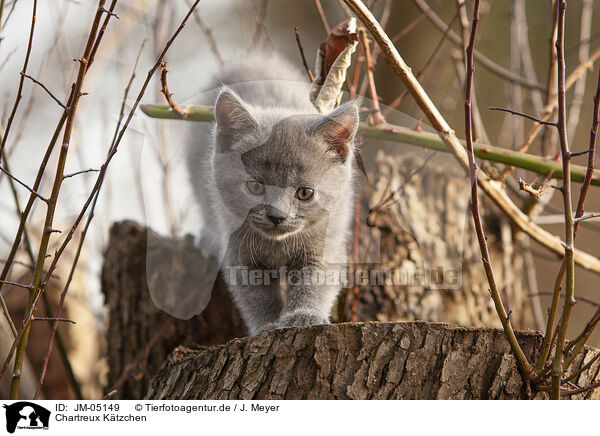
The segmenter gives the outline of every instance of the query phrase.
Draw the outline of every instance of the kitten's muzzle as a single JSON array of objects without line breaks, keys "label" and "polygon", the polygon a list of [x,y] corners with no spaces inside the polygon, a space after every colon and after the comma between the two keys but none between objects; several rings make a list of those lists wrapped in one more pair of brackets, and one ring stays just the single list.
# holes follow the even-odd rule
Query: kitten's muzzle
[{"label": "kitten's muzzle", "polygon": [[285,217],[271,215],[267,214],[267,218],[276,226],[282,223],[285,219]]},{"label": "kitten's muzzle", "polygon": [[287,218],[287,214],[279,209],[275,207],[269,205],[265,205],[265,213],[268,220],[276,226],[284,222]]}]

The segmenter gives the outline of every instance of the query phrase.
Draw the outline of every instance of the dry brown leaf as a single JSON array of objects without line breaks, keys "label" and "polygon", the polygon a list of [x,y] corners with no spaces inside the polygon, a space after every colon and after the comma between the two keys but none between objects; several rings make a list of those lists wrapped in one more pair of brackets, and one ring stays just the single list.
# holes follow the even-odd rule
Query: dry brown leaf
[{"label": "dry brown leaf", "polygon": [[317,53],[317,57],[315,67],[315,79],[311,91],[311,99],[320,112],[327,112],[331,110],[338,104],[341,93],[341,89],[345,79],[347,69],[351,63],[351,55],[355,50],[358,40],[357,27],[355,18],[351,18],[338,24],[329,34],[326,42],[321,45]]}]

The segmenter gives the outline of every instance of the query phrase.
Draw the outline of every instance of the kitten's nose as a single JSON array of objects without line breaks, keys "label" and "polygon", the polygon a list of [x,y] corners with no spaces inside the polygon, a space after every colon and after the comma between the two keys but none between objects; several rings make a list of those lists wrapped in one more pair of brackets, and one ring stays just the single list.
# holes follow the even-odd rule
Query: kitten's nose
[{"label": "kitten's nose", "polygon": [[275,225],[281,224],[285,219],[285,217],[267,214],[268,219]]}]

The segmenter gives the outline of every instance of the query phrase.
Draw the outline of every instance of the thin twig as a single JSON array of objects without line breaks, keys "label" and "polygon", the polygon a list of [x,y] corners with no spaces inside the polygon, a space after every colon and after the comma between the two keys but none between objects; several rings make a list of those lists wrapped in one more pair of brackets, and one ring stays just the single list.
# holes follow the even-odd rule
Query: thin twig
[{"label": "thin twig", "polygon": [[386,0],[381,16],[380,21],[380,23],[383,29],[386,29],[387,25],[388,22],[391,16],[391,11],[393,3],[393,0]]},{"label": "thin twig", "polygon": [[[587,166],[586,177],[581,187],[575,215],[575,219],[573,232],[575,238],[579,225],[584,221],[577,219],[583,217],[584,209],[584,203],[588,193],[591,181],[591,175],[594,171],[596,144],[598,129],[600,122],[600,69],[599,69],[596,92],[594,98],[594,104],[592,120],[592,125],[590,131],[588,162]],[[571,365],[576,355],[581,351],[600,320],[600,309],[598,309],[581,333],[572,344],[575,348],[570,354],[565,361],[565,371]]]},{"label": "thin twig", "polygon": [[377,94],[373,73],[373,68],[369,46],[369,42],[366,31],[361,26],[359,33],[365,54],[365,69],[368,80],[373,109],[371,118],[370,119],[372,125],[377,125],[385,123],[385,119],[380,109],[379,102],[379,98]]},{"label": "thin twig", "polygon": [[261,6],[259,10],[257,10],[256,17],[257,27],[251,44],[251,48],[256,47],[259,41],[261,33],[264,34],[265,38],[269,45],[272,50],[276,49],[275,48],[273,42],[266,27],[266,22],[265,24],[268,0],[262,0]]},{"label": "thin twig", "polygon": [[584,365],[567,377],[567,378],[563,381],[568,382],[576,378],[589,368],[599,359],[600,359],[600,353],[597,353],[592,359]]},{"label": "thin twig", "polygon": [[597,389],[600,385],[600,381],[598,381],[583,387],[575,389],[570,390],[566,389],[561,389],[560,393],[566,395],[575,395],[587,392],[593,390]]},{"label": "thin twig", "polygon": [[[569,112],[569,117],[567,127],[567,134],[572,139],[575,135],[579,121],[581,109],[585,95],[587,70],[582,73],[581,81],[580,79],[575,86]],[[581,9],[580,30],[580,35],[579,39],[582,41],[589,40],[591,33],[593,9],[593,5],[592,0],[583,0]],[[589,58],[590,45],[589,42],[580,44],[578,51],[578,59],[580,63]]]},{"label": "thin twig", "polygon": [[118,0],[112,0],[110,5],[107,10],[103,5],[99,9],[101,13],[105,13],[106,15],[102,25],[98,31],[96,38],[90,52],[89,57],[87,69],[93,63],[95,59],[95,55],[102,40],[108,26],[110,19],[114,17],[118,19],[118,16],[114,12]]},{"label": "thin twig", "polygon": [[64,109],[67,109],[66,105],[61,102],[45,85],[29,75],[22,73],[21,72],[22,75],[41,87],[56,103]]},{"label": "thin twig", "polygon": [[[458,69],[463,71],[462,75],[459,71],[459,76],[463,75],[463,86],[466,86],[466,63],[467,65],[466,53],[470,36],[470,23],[466,4],[466,0],[457,0],[457,12],[460,18],[459,23],[461,29],[462,53],[462,64],[455,62]],[[471,83],[471,106],[473,130],[473,137],[476,141],[489,143],[490,141],[482,119],[479,107],[475,83]]]},{"label": "thin twig", "polygon": [[295,26],[295,35],[297,44],[301,57],[304,67],[308,75],[311,82],[314,82],[314,76],[310,68],[306,59],[303,47],[300,38],[298,26]]},{"label": "thin twig", "polygon": [[[5,6],[5,0],[0,0],[0,34],[2,29],[3,28],[2,23],[3,14]],[[1,38],[0,39],[1,42]],[[1,34],[0,36],[1,37]]]},{"label": "thin twig", "polygon": [[[599,307],[600,306],[600,302],[598,302],[592,299],[585,297],[580,296],[579,298],[578,296],[578,301],[580,301],[595,307]],[[526,295],[531,296],[549,296],[553,295],[553,292],[549,291],[539,291],[535,293],[529,293]],[[561,298],[563,298],[562,295]]]},{"label": "thin twig", "polygon": [[[547,77],[547,82],[545,97],[545,102],[547,105],[551,101],[557,102],[555,91],[557,84],[557,56],[556,47],[558,32],[559,4],[557,0],[552,0],[552,8],[553,12],[552,29],[551,35],[549,39],[549,63]],[[543,128],[542,130],[541,141],[541,154],[545,156],[554,154],[555,137],[554,132],[556,131]]]},{"label": "thin twig", "polygon": [[350,18],[352,15],[352,11],[344,4],[343,0],[337,0],[339,5],[342,10],[342,11],[346,17],[346,18]]},{"label": "thin twig", "polygon": [[490,107],[487,109],[494,111],[501,111],[506,112],[526,118],[536,122],[542,124],[555,127],[557,126],[557,123],[541,119],[525,113],[518,111],[506,108],[494,107]]},{"label": "thin twig", "polygon": [[12,15],[18,0],[13,0],[11,3],[11,8],[4,21],[4,23],[1,23],[0,21],[0,32],[6,25]]},{"label": "thin twig", "polygon": [[[359,245],[360,211],[360,194],[356,192],[354,210],[353,246],[353,274],[358,267],[359,257]],[[354,276],[352,293],[351,316],[350,321],[355,322],[357,318],[359,296],[359,287],[355,276]]]},{"label": "thin twig", "polygon": [[580,334],[565,347],[565,348],[569,353],[565,359],[565,371],[574,361],[577,356],[583,349],[587,341],[597,326],[600,322],[600,307],[598,307],[594,313],[592,317],[586,324],[586,325]]},{"label": "thin twig", "polygon": [[31,287],[31,285],[27,285],[20,283],[13,282],[4,280],[0,280],[0,283],[5,284],[11,286],[18,287],[29,290]]},{"label": "thin twig", "polygon": [[76,172],[64,175],[64,178],[70,178],[75,176],[92,172],[98,172],[101,170],[97,169],[90,168],[90,169],[83,170],[77,171]]},{"label": "thin twig", "polygon": [[328,23],[323,10],[320,0],[314,0],[315,6],[316,8],[321,21],[326,34],[328,36],[331,31],[331,29]]},{"label": "thin twig", "polygon": [[43,201],[47,203],[48,199],[37,192],[32,188],[13,175],[8,171],[2,167],[0,165],[0,171],[7,175],[10,178],[16,182],[20,185],[27,189],[30,193],[34,195]]},{"label": "thin twig", "polygon": [[[9,52],[4,60],[0,65],[0,71],[4,70],[3,69],[11,59],[12,55],[14,55],[18,49],[18,47],[15,47],[14,49]],[[0,40],[1,42],[1,37]]]},{"label": "thin twig", "polygon": [[[208,23],[203,18],[198,9],[195,9],[194,14],[194,19],[205,35],[209,43],[210,48],[212,52],[221,66],[225,64],[224,60],[221,54],[212,29]],[[188,7],[191,7],[192,3],[191,0],[187,0]]]},{"label": "thin twig", "polygon": [[[459,16],[459,11],[457,11],[448,26],[447,30],[445,31],[435,47],[423,65],[418,71],[415,77],[418,79],[422,76],[429,66],[433,64],[433,61],[441,51],[441,47],[442,48],[447,38],[448,33],[451,29],[451,27],[458,18]],[[408,94],[408,90],[406,90],[401,94],[389,104],[387,109],[383,112],[386,117],[392,110],[397,108],[401,104],[403,100]]]},{"label": "thin twig", "polygon": [[[581,187],[575,215],[576,218],[582,216],[584,212],[584,204],[593,178],[595,166],[596,144],[598,129],[600,122],[600,67],[599,69],[596,91],[593,101],[592,125],[590,129],[590,136],[588,146],[588,159],[586,173],[583,183]],[[574,233],[576,234],[579,224],[577,222],[574,227]],[[574,156],[572,152],[570,156]]]},{"label": "thin twig", "polygon": [[553,399],[560,399],[560,385],[563,372],[563,361],[564,345],[572,309],[576,302],[574,298],[574,223],[571,196],[570,163],[571,159],[567,134],[565,76],[564,38],[565,28],[565,18],[566,0],[559,0],[558,33],[556,46],[557,50],[558,80],[558,126],[564,177],[562,190],[565,219],[565,243],[564,247],[565,255],[565,301],[560,323],[551,375],[552,381],[552,389],[551,394]]},{"label": "thin twig", "polygon": [[[567,78],[565,83],[565,87],[567,91],[580,79],[584,71],[592,66],[596,60],[600,59],[600,47],[584,62],[578,65]],[[543,124],[535,123],[526,136],[525,140],[521,146],[517,150],[521,152],[526,152],[544,126]],[[549,101],[544,108],[540,117],[540,119],[545,121],[549,120],[557,106],[557,99],[555,98]],[[511,166],[505,168],[499,177],[500,180],[504,180],[513,169]]]},{"label": "thin twig", "polygon": [[33,0],[33,8],[31,18],[31,22],[30,31],[27,48],[19,83],[17,90],[17,94],[10,114],[8,118],[4,132],[0,142],[0,161],[1,161],[12,124],[14,118],[21,100],[24,81],[31,53],[36,20],[37,0]]},{"label": "thin twig", "polygon": [[[532,51],[529,42],[529,37],[528,24],[526,14],[526,0],[516,0],[515,3],[516,32],[523,70],[526,78],[532,82],[538,82],[538,80],[533,61]],[[541,113],[543,107],[543,103],[541,91],[536,89],[530,89],[533,105],[536,113]]]},{"label": "thin twig", "polygon": [[[526,79],[499,65],[476,50],[474,54],[475,59],[483,66],[495,74],[507,80],[518,83],[523,86],[529,88],[544,90],[545,88],[538,83]],[[447,29],[447,25],[431,8],[424,0],[412,0],[416,5],[439,30],[443,32]],[[451,31],[448,36],[451,41],[457,46],[462,47],[462,39],[455,33]]]},{"label": "thin twig", "polygon": [[600,217],[600,213],[591,213],[589,214],[574,218],[574,221],[577,223],[582,221]]},{"label": "thin twig", "polygon": [[477,170],[473,146],[472,114],[471,105],[471,92],[474,68],[473,58],[476,35],[479,22],[479,14],[480,0],[475,0],[473,10],[473,17],[471,21],[471,30],[467,50],[465,104],[465,126],[467,150],[469,165],[471,185],[471,209],[484,267],[493,301],[498,315],[515,354],[521,371],[524,377],[528,377],[531,372],[531,368],[517,342],[509,318],[503,305],[495,278],[488,247],[479,209]]},{"label": "thin twig", "polygon": [[76,322],[72,320],[64,318],[44,317],[35,317],[31,320],[36,321],[42,321],[55,322],[53,323],[60,322],[64,322],[74,324],[76,324]]},{"label": "thin twig", "polygon": [[161,72],[160,77],[161,87],[161,91],[165,97],[168,103],[172,110],[179,114],[183,118],[181,119],[186,119],[186,113],[180,109],[178,105],[172,100],[172,95],[169,91],[167,81],[167,76],[168,70],[165,62],[163,61],[160,65]]}]

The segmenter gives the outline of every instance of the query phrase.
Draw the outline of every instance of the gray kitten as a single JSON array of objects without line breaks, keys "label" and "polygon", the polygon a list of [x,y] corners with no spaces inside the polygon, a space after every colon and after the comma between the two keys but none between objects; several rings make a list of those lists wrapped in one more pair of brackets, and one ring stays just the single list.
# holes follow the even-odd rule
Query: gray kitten
[{"label": "gray kitten", "polygon": [[222,69],[214,86],[220,90],[215,104],[216,125],[209,131],[198,125],[188,152],[188,166],[195,196],[200,206],[204,224],[201,236],[201,247],[220,260],[223,276],[251,336],[276,327],[327,323],[336,297],[341,287],[339,279],[347,261],[346,241],[353,208],[354,182],[354,139],[359,120],[357,105],[349,102],[325,116],[318,113],[309,100],[309,87],[301,74],[284,60],[271,54],[255,56]]}]

